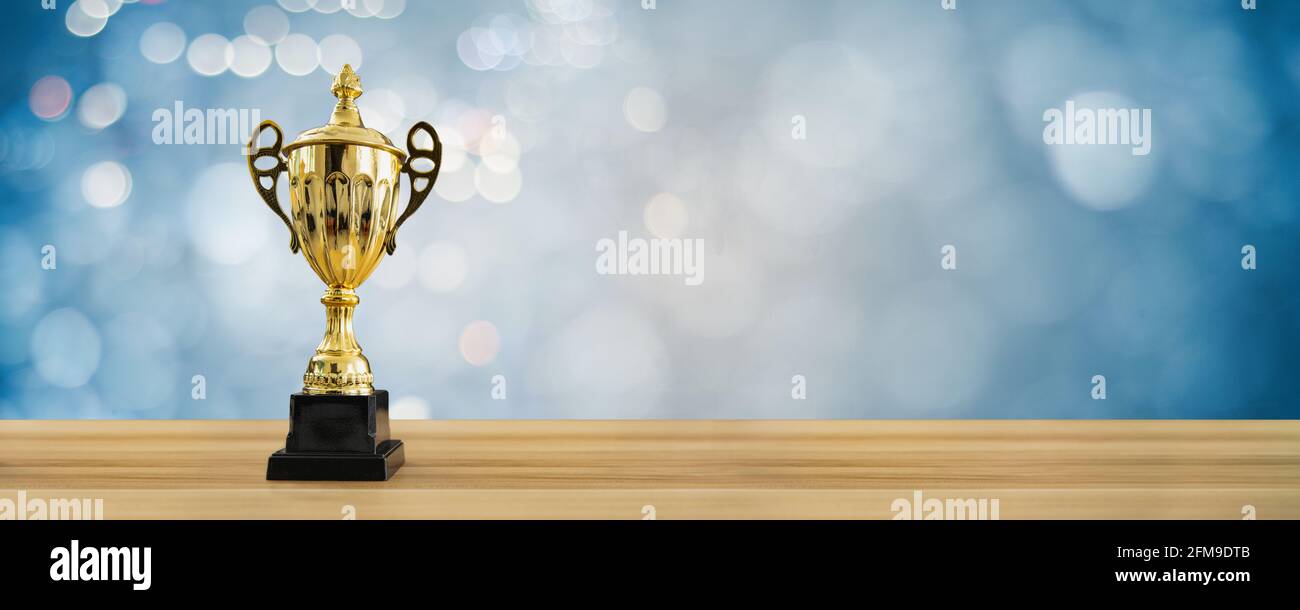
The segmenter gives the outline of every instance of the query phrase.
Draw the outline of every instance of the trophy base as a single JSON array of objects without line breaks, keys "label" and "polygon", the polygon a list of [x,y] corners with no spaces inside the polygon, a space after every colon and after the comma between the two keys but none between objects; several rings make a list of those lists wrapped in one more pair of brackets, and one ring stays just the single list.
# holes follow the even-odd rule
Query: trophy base
[{"label": "trophy base", "polygon": [[401,440],[390,440],[381,444],[382,452],[374,454],[327,454],[289,453],[282,449],[272,454],[269,459],[266,480],[331,481],[386,481],[404,464],[404,446]]},{"label": "trophy base", "polygon": [[402,441],[390,438],[387,391],[377,390],[374,394],[361,396],[293,394],[290,401],[290,428],[285,447],[270,456],[267,469],[267,480],[352,481],[386,481],[404,464],[404,449]]}]

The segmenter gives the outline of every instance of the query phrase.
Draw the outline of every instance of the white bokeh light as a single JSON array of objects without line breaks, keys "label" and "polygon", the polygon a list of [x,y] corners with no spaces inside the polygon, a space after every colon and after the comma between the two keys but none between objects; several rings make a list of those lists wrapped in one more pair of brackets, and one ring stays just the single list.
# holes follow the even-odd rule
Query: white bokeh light
[{"label": "white bokeh light", "polygon": [[107,19],[116,13],[122,6],[124,0],[77,0],[77,3],[85,14],[96,19]]},{"label": "white bokeh light", "polygon": [[226,38],[217,34],[209,33],[198,36],[190,44],[186,56],[189,65],[195,72],[207,76],[216,76],[226,71],[230,66],[233,59],[233,47]]},{"label": "white bokeh light", "polygon": [[318,56],[320,66],[329,73],[336,74],[341,71],[344,64],[350,64],[353,69],[360,70],[363,59],[362,50],[356,41],[347,35],[339,34],[332,34],[322,39],[318,46]]},{"label": "white bokeh light", "polygon": [[236,75],[247,78],[259,76],[268,69],[273,60],[271,48],[251,36],[244,35],[236,38],[231,44],[233,57],[230,68]]},{"label": "white bokeh light", "polygon": [[504,52],[502,44],[493,32],[486,28],[473,27],[461,33],[457,40],[457,53],[462,62],[468,67],[477,71],[485,71],[495,69],[502,61]]},{"label": "white bokeh light", "polygon": [[406,0],[362,0],[374,11],[374,15],[381,19],[392,19],[398,17],[404,12],[406,5]]},{"label": "white bokeh light", "polygon": [[343,9],[353,16],[360,18],[367,18],[374,17],[383,6],[384,4],[383,0],[356,0],[356,1],[344,4]]},{"label": "white bokeh light", "polygon": [[517,15],[509,14],[502,14],[492,17],[487,27],[493,31],[502,44],[501,50],[506,54],[513,56],[522,56],[531,45],[532,36],[531,31],[532,26],[529,21]]},{"label": "white bokeh light", "polygon": [[625,98],[623,109],[627,122],[637,130],[645,132],[655,132],[662,129],[667,119],[666,105],[661,95],[653,89],[646,87],[636,87],[629,92]]},{"label": "white bokeh light", "polygon": [[[69,5],[65,17],[65,24],[69,32],[80,37],[88,37],[96,35],[103,30],[108,20],[108,14],[101,17],[95,16],[90,13],[102,14],[107,12],[106,5],[103,0],[77,0]],[[89,13],[86,8],[90,8]]]},{"label": "white bokeh light", "polygon": [[312,38],[303,34],[289,34],[275,48],[275,58],[278,65],[287,73],[294,76],[303,76],[311,73],[318,67],[319,63],[317,44]]},{"label": "white bokeh light", "polygon": [[267,45],[275,45],[282,41],[288,34],[290,30],[290,23],[287,15],[275,6],[264,5],[253,8],[246,13],[243,24],[247,35]]},{"label": "white bokeh light", "polygon": [[669,193],[661,193],[656,195],[646,203],[643,216],[646,227],[655,237],[669,239],[681,237],[684,230],[688,223],[689,217],[685,204],[677,197]]},{"label": "white bokeh light", "polygon": [[[312,8],[317,12],[324,14],[332,14],[341,10],[344,2],[344,0],[313,0],[314,5]],[[356,0],[349,0],[349,4],[358,1]]]},{"label": "white bokeh light", "polygon": [[98,130],[109,126],[118,121],[126,110],[127,98],[124,90],[119,86],[113,83],[101,83],[92,87],[83,93],[78,103],[78,119],[86,127]]},{"label": "white bokeh light", "polygon": [[[1076,201],[1088,208],[1096,210],[1113,210],[1131,205],[1145,191],[1154,177],[1155,161],[1152,155],[1137,156],[1132,153],[1134,146],[1123,144],[1064,144],[1047,146],[1054,176]],[[1076,108],[1097,109],[1123,109],[1138,108],[1137,104],[1118,94],[1106,92],[1094,92],[1075,96],[1073,100]],[[1064,129],[1073,129],[1072,125],[1065,125]],[[1063,102],[1058,108],[1064,108]]]},{"label": "white bokeh light", "polygon": [[151,26],[142,33],[140,40],[140,50],[142,55],[151,62],[159,64],[165,64],[173,62],[183,54],[186,48],[187,37],[182,29],[174,23],[166,22],[160,22]]},{"label": "white bokeh light", "polygon": [[83,173],[81,181],[81,189],[83,197],[90,205],[99,208],[111,208],[122,204],[130,195],[132,188],[132,175],[126,167],[114,161],[102,161],[91,166]]},{"label": "white bokeh light", "polygon": [[285,10],[290,12],[297,13],[305,12],[315,7],[318,0],[277,0],[278,4]]}]

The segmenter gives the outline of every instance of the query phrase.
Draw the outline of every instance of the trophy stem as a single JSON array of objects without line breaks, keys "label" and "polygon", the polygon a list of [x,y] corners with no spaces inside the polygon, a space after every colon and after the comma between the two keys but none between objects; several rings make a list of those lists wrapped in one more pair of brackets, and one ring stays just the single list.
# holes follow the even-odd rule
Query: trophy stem
[{"label": "trophy stem", "polygon": [[318,352],[350,353],[360,353],[361,349],[355,338],[353,327],[353,315],[355,306],[359,303],[359,299],[352,290],[342,289],[330,289],[321,297],[321,303],[326,306],[327,328],[323,339],[317,349]]},{"label": "trophy stem", "polygon": [[373,376],[368,362],[355,338],[353,327],[353,313],[359,299],[351,288],[330,287],[322,297],[321,302],[326,308],[326,331],[311,360],[304,376],[304,394],[331,394],[368,395],[373,393]]}]

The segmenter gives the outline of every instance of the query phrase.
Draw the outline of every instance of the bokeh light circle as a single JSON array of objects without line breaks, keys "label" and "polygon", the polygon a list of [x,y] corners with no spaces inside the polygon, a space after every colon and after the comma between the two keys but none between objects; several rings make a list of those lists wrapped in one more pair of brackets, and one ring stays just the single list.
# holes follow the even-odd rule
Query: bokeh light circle
[{"label": "bokeh light circle", "polygon": [[123,4],[123,0],[78,0],[81,10],[91,17],[98,19],[107,19],[117,12]]},{"label": "bokeh light circle", "polygon": [[343,8],[354,17],[363,18],[375,17],[384,4],[384,0],[357,0],[343,6]]},{"label": "bokeh light circle", "polygon": [[[314,6],[312,7],[316,12],[324,14],[332,14],[340,11],[343,7],[344,0],[314,0]],[[351,0],[349,4],[356,1],[355,0]]]},{"label": "bokeh light circle", "polygon": [[166,22],[159,22],[146,29],[140,39],[140,50],[142,55],[152,63],[163,64],[171,63],[180,57],[186,48],[187,37],[182,29],[174,23]]},{"label": "bokeh light circle", "polygon": [[69,108],[72,98],[71,88],[67,81],[61,77],[51,75],[39,79],[32,87],[29,94],[29,107],[36,116],[45,120],[59,120]]},{"label": "bokeh light circle", "polygon": [[636,87],[629,92],[625,98],[623,109],[625,118],[630,125],[641,132],[655,132],[662,129],[667,119],[667,111],[664,99],[656,90],[646,87]]},{"label": "bokeh light circle", "polygon": [[[108,19],[107,13],[101,17],[94,16],[90,13],[106,13],[107,9],[104,0],[78,0],[69,5],[65,18],[65,24],[70,33],[82,37],[89,37],[98,34],[106,26]],[[87,12],[88,3],[93,4]]]},{"label": "bokeh light circle", "polygon": [[319,64],[323,69],[332,74],[340,72],[344,64],[350,64],[353,69],[360,70],[363,59],[361,48],[355,40],[345,34],[332,34],[321,40],[318,46],[318,54]]},{"label": "bokeh light circle", "polygon": [[[1125,144],[1060,144],[1047,146],[1054,176],[1066,191],[1079,203],[1087,208],[1097,210],[1114,210],[1132,205],[1146,190],[1154,177],[1155,161],[1154,155],[1133,155],[1134,146]],[[1114,109],[1126,112],[1130,109],[1137,109],[1138,105],[1121,95],[1107,92],[1094,92],[1075,96],[1073,100],[1076,109]],[[1072,125],[1064,125],[1063,129],[1073,129]],[[1066,107],[1063,102],[1058,108]]]},{"label": "bokeh light circle", "polygon": [[198,36],[190,43],[186,56],[188,64],[196,72],[205,76],[216,76],[228,70],[233,60],[233,47],[226,38],[217,34],[209,33]]},{"label": "bokeh light circle", "polygon": [[282,41],[288,34],[290,30],[290,23],[288,17],[282,10],[270,5],[264,5],[253,8],[246,13],[243,23],[247,35],[266,45],[275,45]]},{"label": "bokeh light circle", "polygon": [[501,340],[497,327],[489,321],[477,320],[465,326],[461,333],[459,340],[459,346],[460,352],[465,361],[474,366],[484,366],[492,362],[499,352]]},{"label": "bokeh light circle", "polygon": [[644,221],[647,228],[653,235],[660,238],[671,239],[681,237],[684,230],[688,223],[689,215],[684,203],[677,197],[669,193],[661,193],[656,195],[646,203],[644,211]]},{"label": "bokeh light circle", "polygon": [[107,127],[118,121],[125,111],[127,104],[126,92],[119,86],[113,83],[101,83],[92,87],[82,94],[78,102],[78,118],[83,125],[89,128],[97,130]]},{"label": "bokeh light circle", "polygon": [[295,13],[301,13],[310,10],[316,6],[318,0],[277,0],[278,3],[284,10]]},{"label": "bokeh light circle", "polygon": [[115,161],[103,161],[90,166],[83,174],[81,181],[81,189],[83,197],[87,203],[94,207],[101,208],[117,207],[127,200],[132,190],[132,177],[130,171],[123,165]]},{"label": "bokeh light circle", "polygon": [[273,59],[271,48],[257,39],[249,35],[245,35],[236,38],[231,44],[233,57],[230,68],[236,75],[247,78],[255,77],[265,72],[269,67]]},{"label": "bokeh light circle", "polygon": [[468,67],[477,71],[485,71],[494,69],[500,64],[503,58],[502,45],[494,32],[486,28],[475,27],[462,32],[457,40],[457,53],[462,62]]},{"label": "bokeh light circle", "polygon": [[319,63],[317,44],[311,37],[303,34],[289,34],[275,48],[275,58],[277,63],[286,73],[296,76],[303,76],[311,73],[318,67]]},{"label": "bokeh light circle", "polygon": [[374,10],[374,16],[383,19],[392,19],[398,17],[404,12],[406,5],[406,0],[361,0]]}]

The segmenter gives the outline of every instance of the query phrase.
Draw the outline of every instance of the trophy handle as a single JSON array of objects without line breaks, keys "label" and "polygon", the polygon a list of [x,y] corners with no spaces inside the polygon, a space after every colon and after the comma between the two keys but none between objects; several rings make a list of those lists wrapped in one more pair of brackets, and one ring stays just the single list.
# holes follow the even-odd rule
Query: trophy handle
[{"label": "trophy handle", "polygon": [[[405,220],[418,209],[432,190],[441,166],[442,144],[436,131],[428,122],[420,121],[414,125],[408,133],[407,144],[408,158],[403,164],[401,171],[408,174],[412,190],[409,202],[389,233],[385,245],[388,254],[393,254],[396,247],[395,238],[398,230]],[[422,129],[432,137],[433,149],[420,149],[415,146],[414,137]],[[433,167],[426,171],[417,170],[412,164],[418,159],[427,159],[433,163]],[[425,179],[425,186],[417,188],[416,183],[417,179]]]},{"label": "trophy handle", "polygon": [[[281,148],[283,141],[283,131],[274,121],[265,120],[253,132],[247,148],[253,153],[247,155],[249,171],[258,193],[267,205],[284,223],[291,233],[290,250],[296,254],[300,248],[298,236],[290,220],[283,211],[278,201],[276,191],[279,175],[287,170],[287,163],[281,153]],[[268,127],[275,133],[275,141],[271,146],[255,148],[262,131]],[[256,162],[265,157],[276,159],[276,166],[264,170],[256,167]],[[271,185],[267,188],[262,181],[268,177]]]}]

